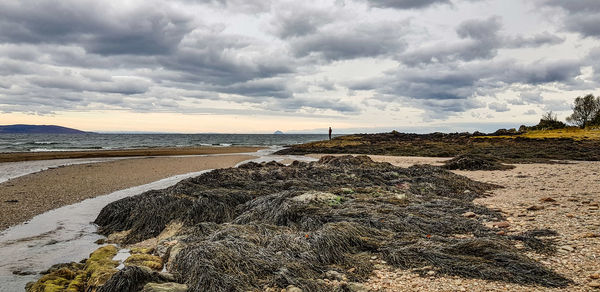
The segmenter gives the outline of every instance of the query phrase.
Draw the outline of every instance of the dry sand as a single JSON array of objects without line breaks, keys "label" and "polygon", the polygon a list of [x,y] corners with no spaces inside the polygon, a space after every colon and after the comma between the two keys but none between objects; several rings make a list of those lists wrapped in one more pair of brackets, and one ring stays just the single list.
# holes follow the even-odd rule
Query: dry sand
[{"label": "dry sand", "polygon": [[216,154],[233,153],[246,153],[255,152],[265,147],[192,147],[186,148],[183,147],[179,148],[161,148],[139,149],[117,150],[82,151],[69,151],[39,152],[0,153],[0,162],[11,162],[37,160],[61,159],[80,158],[118,157],[151,156],[167,156],[190,155]]},{"label": "dry sand", "polygon": [[[0,184],[0,231],[10,226],[26,221],[39,214],[62,206],[72,204],[90,198],[127,188],[148,183],[176,175],[209,169],[231,167],[242,161],[254,158],[247,155],[223,155],[218,156],[162,157],[151,157],[117,160],[108,162],[63,166],[16,178]],[[215,148],[219,150],[231,150],[228,148]],[[250,152],[250,148],[245,148],[243,152]]]}]

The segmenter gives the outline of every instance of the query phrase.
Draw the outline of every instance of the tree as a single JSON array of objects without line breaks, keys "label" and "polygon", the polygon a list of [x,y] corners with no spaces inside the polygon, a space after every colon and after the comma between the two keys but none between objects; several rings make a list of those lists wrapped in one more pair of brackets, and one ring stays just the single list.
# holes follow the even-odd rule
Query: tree
[{"label": "tree", "polygon": [[574,102],[573,110],[573,114],[566,118],[568,122],[576,125],[582,128],[584,128],[589,125],[592,120],[599,114],[600,110],[600,98],[596,98],[593,94],[589,94],[583,97],[577,97]]},{"label": "tree", "polygon": [[534,127],[535,129],[540,130],[544,130],[561,129],[566,127],[566,126],[563,122],[558,120],[557,116],[558,115],[552,112],[554,111],[550,111],[543,114],[538,125]]}]

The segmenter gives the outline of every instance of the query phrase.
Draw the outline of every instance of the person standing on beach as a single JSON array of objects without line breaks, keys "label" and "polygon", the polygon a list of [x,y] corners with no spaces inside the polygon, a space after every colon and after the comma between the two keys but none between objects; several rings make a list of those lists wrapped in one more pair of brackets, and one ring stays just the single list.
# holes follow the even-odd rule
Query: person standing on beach
[{"label": "person standing on beach", "polygon": [[329,126],[329,140],[331,140],[332,130],[331,126],[330,128]]}]

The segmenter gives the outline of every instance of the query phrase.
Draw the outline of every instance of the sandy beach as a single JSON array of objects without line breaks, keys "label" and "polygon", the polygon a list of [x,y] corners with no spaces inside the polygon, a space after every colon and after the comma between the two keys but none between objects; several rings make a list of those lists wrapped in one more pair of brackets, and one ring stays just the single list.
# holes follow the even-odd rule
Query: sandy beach
[{"label": "sandy beach", "polygon": [[[194,172],[209,169],[231,167],[242,161],[253,158],[247,155],[224,155],[220,156],[160,157],[147,157],[128,159],[123,159],[107,162],[73,165],[54,168],[12,179],[0,185],[0,231],[8,227],[25,221],[38,214],[66,205],[72,204],[83,200],[130,187],[144,184],[179,174]],[[251,147],[231,148],[205,148],[201,150],[202,154],[208,154],[239,152],[253,152],[259,148]],[[80,157],[78,153],[37,153],[17,155],[11,159],[20,159],[28,157],[48,157],[54,155],[64,158]],[[168,149],[156,150],[147,150],[154,155],[160,153],[182,156],[182,152],[172,151]],[[131,157],[132,151],[115,151],[107,153],[110,155],[123,154]],[[87,157],[99,157],[106,152],[86,153]],[[10,155],[2,154],[5,160],[9,160]],[[134,151],[135,155],[141,155],[144,151]]]}]

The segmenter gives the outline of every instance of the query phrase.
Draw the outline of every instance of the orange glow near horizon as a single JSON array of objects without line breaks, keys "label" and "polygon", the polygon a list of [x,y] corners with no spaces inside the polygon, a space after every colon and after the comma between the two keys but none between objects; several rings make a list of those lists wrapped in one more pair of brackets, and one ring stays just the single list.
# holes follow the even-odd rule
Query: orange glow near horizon
[{"label": "orange glow near horizon", "polygon": [[336,121],[335,125],[325,119],[319,118],[309,118],[270,116],[213,115],[200,115],[169,113],[140,113],[121,111],[96,111],[92,112],[64,112],[53,115],[37,115],[18,113],[0,114],[0,124],[6,125],[13,124],[56,125],[87,131],[104,132],[162,132],[185,133],[271,133],[277,130],[284,131],[298,131],[322,128],[333,126],[341,128],[356,126],[353,124]]}]

